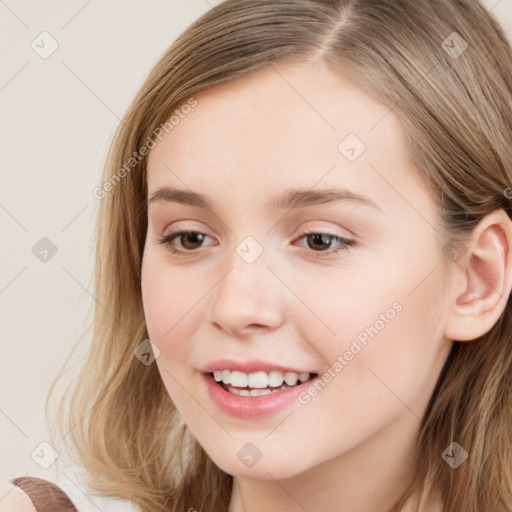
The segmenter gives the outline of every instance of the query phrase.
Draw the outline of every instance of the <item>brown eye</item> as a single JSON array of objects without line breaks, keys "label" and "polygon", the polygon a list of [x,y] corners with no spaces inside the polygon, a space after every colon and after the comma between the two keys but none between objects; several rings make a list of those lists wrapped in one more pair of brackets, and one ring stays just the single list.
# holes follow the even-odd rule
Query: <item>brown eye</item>
[{"label": "brown eye", "polygon": [[182,243],[183,248],[189,250],[193,250],[199,247],[195,247],[198,243],[200,245],[204,238],[203,234],[196,232],[184,232],[177,237]]},{"label": "brown eye", "polygon": [[[176,231],[160,238],[159,242],[167,247],[170,252],[178,254],[184,254],[198,252],[197,249],[200,249],[202,242],[206,239],[204,237],[211,238],[202,233],[193,231]],[[180,243],[177,247],[174,242],[177,238]]]},{"label": "brown eye", "polygon": [[[325,253],[327,256],[335,254],[341,251],[347,251],[351,246],[355,245],[355,241],[353,240],[346,239],[337,235],[328,233],[306,232],[299,236],[298,240],[305,238],[307,245],[311,252],[316,253],[319,255]],[[339,244],[338,248],[331,249],[333,241]]]},{"label": "brown eye", "polygon": [[318,233],[314,234],[310,234],[305,237],[308,243],[308,247],[312,249],[318,249],[322,250],[329,249],[332,242],[329,238],[329,235],[328,235]]}]

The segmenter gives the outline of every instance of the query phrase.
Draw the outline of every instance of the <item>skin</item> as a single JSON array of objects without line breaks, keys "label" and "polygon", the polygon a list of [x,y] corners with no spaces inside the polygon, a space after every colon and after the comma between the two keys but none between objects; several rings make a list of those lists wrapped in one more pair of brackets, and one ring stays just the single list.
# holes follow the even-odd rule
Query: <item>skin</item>
[{"label": "skin", "polygon": [[0,512],[11,512],[15,511],[20,512],[37,512],[37,511],[29,497],[22,489],[14,485],[10,482],[4,481],[0,481],[0,495],[2,498],[0,501]]},{"label": "skin", "polygon": [[[148,229],[142,267],[142,295],[149,336],[161,352],[156,362],[165,386],[186,424],[213,461],[235,479],[229,512],[252,512],[257,510],[367,512],[388,508],[405,486],[413,467],[413,455],[420,421],[454,339],[470,340],[488,331],[504,309],[506,293],[512,285],[510,254],[506,249],[512,239],[510,224],[499,212],[483,222],[472,241],[480,272],[469,272],[471,251],[456,264],[445,258],[436,228],[440,224],[431,197],[410,163],[400,125],[394,113],[319,63],[280,64],[195,94],[199,104],[150,151],[148,163],[148,189],[150,197],[158,187],[171,186],[203,193],[216,205],[213,213],[193,206],[161,201],[148,205]],[[361,331],[372,325],[398,301],[403,309],[306,405],[296,403],[268,417],[248,421],[223,414],[209,399],[198,368],[216,358],[262,359],[322,373],[344,354]],[[274,210],[264,206],[265,201],[289,188],[313,189],[343,186],[371,198],[379,208],[348,202],[309,206],[300,210]],[[158,240],[172,228],[205,233],[204,241],[177,237],[172,244],[190,254],[174,255]],[[337,148],[348,134],[356,134],[367,149],[351,163]],[[264,252],[250,265],[235,252],[246,235],[256,238]],[[356,242],[348,250],[332,253],[340,244],[331,238],[324,245],[300,234],[308,230],[345,237]],[[248,442],[255,444],[263,456],[251,469],[242,464],[236,453]]]}]

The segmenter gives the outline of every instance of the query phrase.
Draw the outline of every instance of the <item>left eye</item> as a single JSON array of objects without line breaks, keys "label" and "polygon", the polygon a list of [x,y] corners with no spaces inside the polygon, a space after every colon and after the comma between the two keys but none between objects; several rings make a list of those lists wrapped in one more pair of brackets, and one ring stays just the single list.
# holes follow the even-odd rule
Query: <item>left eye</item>
[{"label": "left eye", "polygon": [[[205,237],[211,238],[202,233],[193,231],[176,231],[160,238],[159,243],[165,245],[171,253],[184,254],[188,254],[194,252],[198,247],[194,246],[203,242]],[[300,235],[297,240],[307,238],[308,246],[321,245],[320,249],[325,249],[325,245],[330,246],[333,240],[341,244],[338,248],[329,251],[323,250],[318,251],[313,249],[310,250],[315,253],[326,253],[328,254],[337,253],[342,250],[347,250],[356,243],[353,241],[330,233],[314,232],[307,232]],[[173,243],[175,239],[179,239],[182,244],[182,248],[177,248]]]},{"label": "left eye", "polygon": [[354,241],[332,234],[328,233],[314,232],[303,233],[298,239],[299,240],[306,237],[309,246],[311,242],[316,245],[330,245],[333,240],[341,244],[338,248],[333,250],[327,251],[312,251],[314,252],[318,252],[330,254],[334,253],[335,254],[342,250],[349,250],[350,246],[354,245],[356,243]]}]

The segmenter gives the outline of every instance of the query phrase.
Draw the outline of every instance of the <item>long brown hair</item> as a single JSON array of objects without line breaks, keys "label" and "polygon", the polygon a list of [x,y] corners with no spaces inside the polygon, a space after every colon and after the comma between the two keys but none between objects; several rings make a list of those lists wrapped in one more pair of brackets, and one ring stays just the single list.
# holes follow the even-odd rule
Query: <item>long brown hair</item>
[{"label": "long brown hair", "polygon": [[[228,509],[233,479],[214,464],[181,421],[154,364],[144,366],[133,354],[147,336],[141,297],[141,262],[147,227],[146,151],[172,116],[191,103],[196,92],[279,61],[322,61],[394,111],[403,125],[411,160],[430,190],[440,216],[449,258],[484,216],[502,207],[511,218],[512,164],[512,51],[497,21],[475,0],[227,0],[205,13],[179,36],[155,65],[125,115],[112,144],[104,170],[96,232],[95,300],[92,344],[69,397],[69,407],[60,403],[61,439],[88,473],[88,485],[99,493],[133,500],[146,512],[197,510],[215,512]],[[505,311],[488,333],[470,343],[455,340],[421,424],[417,446],[416,471],[410,487],[392,509],[398,512],[410,496],[418,496],[417,511],[429,511],[435,494],[439,492],[446,511],[483,512],[512,511],[512,307],[509,299]],[[454,440],[469,452],[468,459],[455,470],[440,455]]]}]

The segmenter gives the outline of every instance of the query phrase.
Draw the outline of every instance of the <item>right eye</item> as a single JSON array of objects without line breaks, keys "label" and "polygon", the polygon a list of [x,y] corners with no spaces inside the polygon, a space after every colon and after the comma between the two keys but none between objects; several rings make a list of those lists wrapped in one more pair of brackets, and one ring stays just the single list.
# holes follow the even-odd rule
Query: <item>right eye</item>
[{"label": "right eye", "polygon": [[[163,236],[159,239],[159,243],[165,245],[170,252],[176,254],[187,254],[193,252],[197,252],[195,245],[200,244],[204,239],[206,237],[210,238],[206,234],[194,231],[186,231],[182,230],[172,232]],[[183,249],[177,248],[173,243],[175,239],[181,240]]]}]

